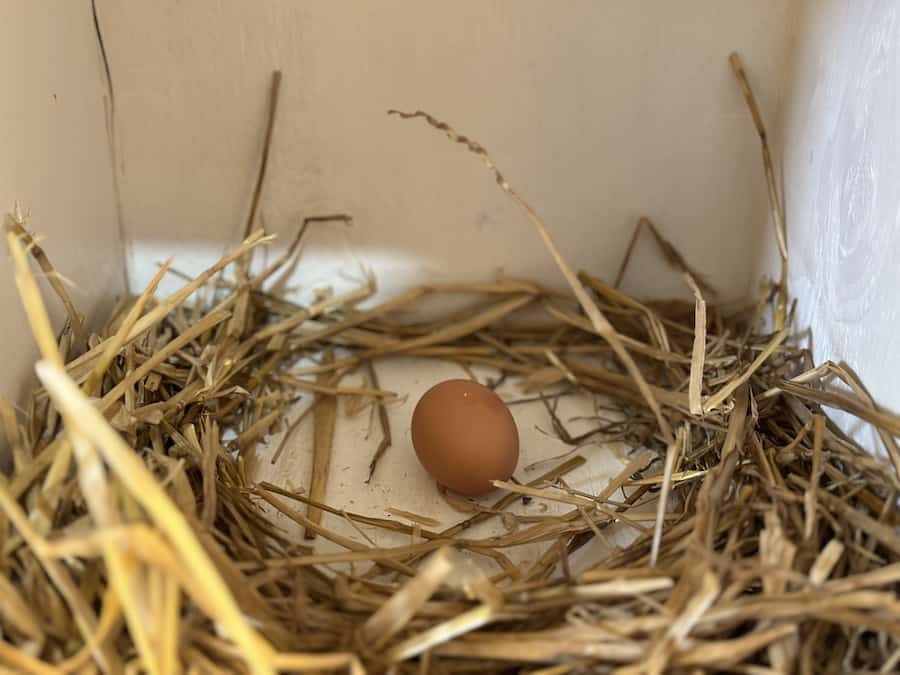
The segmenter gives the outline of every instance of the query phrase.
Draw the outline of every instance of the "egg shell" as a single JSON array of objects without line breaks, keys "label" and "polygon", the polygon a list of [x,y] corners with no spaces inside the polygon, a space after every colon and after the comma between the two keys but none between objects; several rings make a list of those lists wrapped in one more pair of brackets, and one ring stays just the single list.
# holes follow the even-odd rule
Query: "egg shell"
[{"label": "egg shell", "polygon": [[519,453],[519,439],[516,424],[507,406],[493,391],[474,381],[454,378],[435,385],[422,396],[412,415],[411,428],[413,446],[420,462],[438,483],[466,496],[478,496],[494,490],[491,480],[507,480],[515,470]]}]

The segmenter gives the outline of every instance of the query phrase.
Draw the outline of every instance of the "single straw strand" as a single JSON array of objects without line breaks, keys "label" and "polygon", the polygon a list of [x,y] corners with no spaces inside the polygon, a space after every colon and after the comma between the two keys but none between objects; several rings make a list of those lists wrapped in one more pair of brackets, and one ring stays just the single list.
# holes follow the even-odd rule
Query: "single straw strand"
[{"label": "single straw strand", "polygon": [[496,166],[483,146],[465,136],[459,134],[447,124],[422,111],[411,113],[391,110],[387,113],[397,115],[404,119],[421,117],[427,121],[430,126],[442,131],[453,141],[464,145],[472,152],[480,157],[488,169],[492,171],[498,184],[526,213],[536,228],[545,245],[589,319],[595,332],[606,340],[623,364],[652,411],[663,436],[667,443],[673,442],[674,438],[670,424],[663,415],[659,404],[637,365],[624,346],[617,332],[585,290],[578,278],[561,254],[548,229],[536,212],[513,188]]}]

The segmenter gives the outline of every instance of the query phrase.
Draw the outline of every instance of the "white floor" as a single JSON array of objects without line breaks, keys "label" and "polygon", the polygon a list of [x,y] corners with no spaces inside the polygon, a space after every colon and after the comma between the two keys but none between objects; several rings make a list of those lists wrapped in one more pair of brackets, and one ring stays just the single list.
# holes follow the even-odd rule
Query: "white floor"
[{"label": "white floor", "polygon": [[[379,363],[377,371],[381,387],[405,397],[388,407],[393,443],[380,462],[370,484],[366,484],[369,461],[380,440],[380,427],[367,408],[354,416],[348,416],[348,398],[341,398],[326,500],[333,507],[372,516],[398,518],[385,510],[392,507],[435,519],[440,525],[429,529],[440,530],[468,517],[448,504],[415,457],[408,428],[412,411],[420,396],[432,385],[447,378],[468,377],[465,371],[456,364],[428,359],[398,358]],[[573,449],[552,434],[551,419],[541,401],[511,406],[520,434],[520,461],[514,477],[525,483],[579,453],[587,462],[566,476],[566,482],[576,489],[597,493],[622,469],[628,448],[622,444],[590,444],[569,455],[553,460]],[[254,479],[269,481],[283,487],[306,492],[310,481],[313,435],[312,415],[307,416],[274,464],[270,461],[282,438],[273,436],[251,463]],[[589,421],[569,421],[573,417],[594,415],[594,404],[589,396],[561,397],[557,414],[573,435],[597,425]],[[509,510],[514,513],[541,515],[568,512],[572,506],[533,498],[528,505],[519,500]],[[401,546],[416,543],[411,536],[362,525],[361,529],[380,547]],[[552,542],[523,545],[504,550],[513,562],[524,567],[537,559]],[[362,536],[342,517],[325,513],[322,521],[329,529],[367,545]],[[467,537],[491,536],[508,532],[501,518],[493,518],[467,532]],[[520,382],[506,382],[497,390],[506,401],[530,397],[520,391]],[[602,554],[602,547],[594,545],[573,559],[572,566],[580,566]],[[301,540],[303,529],[279,513],[274,516],[278,525]],[[318,536],[314,544],[318,552],[341,551],[340,547]],[[613,543],[625,543],[630,531],[611,528],[606,532]],[[498,491],[477,500],[487,506],[503,495]],[[292,421],[310,404],[311,396],[297,405],[296,413],[289,416]],[[495,372],[475,369],[475,375],[483,382]],[[358,378],[347,378],[341,385],[363,384]],[[484,560],[490,572],[498,571],[494,564]]]}]

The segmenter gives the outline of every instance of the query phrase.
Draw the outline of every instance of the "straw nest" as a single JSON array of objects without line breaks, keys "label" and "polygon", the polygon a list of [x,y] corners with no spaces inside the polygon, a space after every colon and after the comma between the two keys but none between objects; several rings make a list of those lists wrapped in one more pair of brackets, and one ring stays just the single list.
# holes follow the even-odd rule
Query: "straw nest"
[{"label": "straw nest", "polygon": [[[808,351],[791,343],[784,224],[762,122],[736,55],[731,60],[759,132],[783,268],[780,282],[763,286],[757,306],[731,314],[716,305],[712,291],[648,221],[643,223],[693,293],[695,303],[643,303],[590,274],[571,271],[541,220],[498,172],[482,147],[424,113],[413,113],[480,156],[534,223],[572,290],[568,295],[522,280],[417,289],[362,310],[372,286],[300,307],[272,294],[271,281],[295,253],[302,232],[284,257],[252,275],[250,256],[270,239],[257,231],[215,265],[165,300],[154,297],[168,262],[140,296],[121,303],[100,335],[87,335],[80,316],[17,211],[7,222],[7,237],[21,297],[42,356],[36,367],[39,385],[22,417],[6,402],[0,415],[15,467],[1,485],[0,663],[12,672],[47,673],[395,672],[424,673],[519,671],[538,673],[784,672],[891,671],[900,663],[900,541],[896,527],[900,418],[877,407],[850,371],[831,362],[814,367]],[[551,398],[561,389],[602,394],[620,415],[592,433],[599,439],[616,435],[642,448],[599,495],[569,489],[564,475],[582,460],[576,454],[528,484],[504,483],[499,501],[444,530],[340,511],[357,524],[417,534],[421,543],[385,550],[330,532],[313,514],[333,508],[315,499],[316,488],[294,493],[248,480],[244,459],[276,429],[301,389],[317,396],[316,429],[333,428],[334,398],[350,392],[377,407],[385,436],[379,455],[391,444],[379,386],[342,390],[341,377],[354,370],[399,354],[490,366]],[[477,540],[466,533],[523,497],[560,502],[571,509],[562,515],[534,515],[505,537]],[[571,574],[566,558],[615,522],[633,523],[639,535],[581,574]],[[471,296],[474,310],[427,323],[399,322],[395,311],[444,292]],[[846,410],[878,429],[893,467],[863,449],[830,422],[823,408]],[[264,504],[347,550],[320,556],[288,537],[263,515]],[[26,254],[30,252],[61,299],[69,318],[60,334],[53,333]],[[506,554],[511,546],[546,541],[546,554],[527,568],[517,568]],[[539,308],[546,316],[539,326],[511,327],[510,319]],[[647,501],[657,504],[653,520],[628,514]],[[322,432],[311,451],[326,460],[330,439]],[[298,373],[297,358],[324,355],[316,365]],[[496,566],[493,576],[469,561],[484,556]],[[248,224],[253,223],[264,163]],[[338,564],[355,560],[356,575]]]}]

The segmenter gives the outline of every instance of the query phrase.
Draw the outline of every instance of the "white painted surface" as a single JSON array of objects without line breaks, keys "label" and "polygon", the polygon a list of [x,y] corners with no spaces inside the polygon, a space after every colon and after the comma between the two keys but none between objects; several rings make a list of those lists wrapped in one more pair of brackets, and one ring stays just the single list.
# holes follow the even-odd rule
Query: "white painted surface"
[{"label": "white painted surface", "polygon": [[[486,144],[507,176],[545,217],[572,263],[610,277],[614,273],[638,215],[649,214],[728,298],[745,296],[750,280],[755,234],[765,215],[756,138],[726,60],[731,49],[743,52],[768,116],[775,112],[788,44],[789,5],[775,0],[760,3],[697,1],[677,7],[670,2],[463,3],[359,2],[150,3],[99,2],[101,21],[108,42],[117,104],[122,199],[131,246],[130,271],[135,286],[144,285],[159,261],[176,252],[176,267],[196,274],[241,230],[259,152],[269,74],[276,66],[284,71],[283,91],[262,212],[271,230],[288,235],[303,216],[343,210],[354,214],[355,226],[317,225],[309,238],[293,281],[300,293],[318,285],[347,286],[338,271],[357,275],[361,265],[374,270],[384,294],[427,280],[488,278],[500,270],[559,283],[559,274],[527,220],[497,188],[479,160],[420,123],[386,117],[387,108],[426,109]],[[391,360],[378,366],[382,385],[409,397],[390,411],[395,442],[370,486],[363,482],[379,434],[366,438],[368,417],[339,417],[327,502],[341,508],[380,516],[388,506],[428,515],[448,526],[464,517],[447,506],[415,459],[408,432],[411,409],[428,386],[462,372],[450,364]],[[309,486],[312,426],[308,420],[274,466],[268,461],[279,439],[261,449],[253,475],[286,486]],[[569,448],[534,429],[551,423],[541,405],[514,408],[523,447],[518,479],[531,480],[524,466]],[[681,284],[663,268],[651,248],[642,246],[626,286],[654,296],[681,293]],[[593,444],[582,451],[589,463],[569,478],[572,486],[597,492],[622,468],[613,447]],[[515,562],[534,561],[548,545],[544,542],[507,551]],[[591,412],[590,399],[566,400],[562,417]],[[380,546],[409,544],[409,537],[368,530]],[[354,539],[360,535],[340,517],[325,516],[328,526]],[[471,535],[502,534],[505,525],[497,518]],[[537,501],[514,511],[540,513]],[[319,551],[335,548],[318,538]],[[279,524],[301,536],[285,518]]]},{"label": "white painted surface", "polygon": [[[104,317],[112,297],[124,289],[124,267],[121,257],[104,112],[102,68],[88,2],[45,3],[0,1],[0,22],[5,28],[0,48],[0,214],[12,209],[15,199],[32,212],[31,227],[61,274],[72,281],[70,292],[74,303],[92,319]],[[36,356],[13,281],[11,265],[4,240],[0,257],[0,309],[5,323],[0,333],[0,396],[16,398]],[[64,313],[54,295],[46,295],[57,328],[61,327]]]},{"label": "white painted surface", "polygon": [[[311,238],[297,282],[304,289],[333,281],[338,271],[372,266],[388,292],[423,279],[489,277],[498,270],[558,281],[557,273],[527,223],[473,158],[421,124],[386,118],[386,108],[428,109],[484,143],[507,175],[542,213],[574,264],[611,276],[637,216],[647,213],[728,298],[743,297],[753,282],[757,236],[766,211],[756,139],[726,63],[728,51],[740,50],[771,127],[782,130],[793,292],[800,302],[799,325],[812,327],[816,359],[847,360],[887,407],[899,409],[897,311],[900,196],[898,185],[898,5],[892,0],[865,0],[633,2],[462,2],[447,6],[410,2],[190,2],[121,3],[99,1],[117,98],[119,171],[133,283],[145,282],[157,261],[178,253],[177,267],[194,270],[237,238],[251,189],[261,139],[269,72],[279,66],[285,74],[282,104],[262,211],[271,230],[288,235],[304,215],[347,210],[357,218],[353,229],[321,225]],[[115,212],[105,135],[101,75],[87,4],[63,3],[48,14],[38,3],[3,2],[0,14],[12,29],[0,49],[0,143],[8,155],[0,165],[0,206],[22,199],[60,270],[77,283],[72,295],[88,311],[122,288],[114,253]],[[366,419],[341,420],[331,503],[377,513],[388,505],[425,512],[447,523],[455,520],[415,463],[405,432],[410,406],[431,381],[458,373],[397,363],[381,372],[384,385],[410,394],[408,404],[391,409],[397,440],[370,489],[362,487],[362,473],[375,439],[364,439]],[[30,369],[31,350],[9,279],[4,270],[0,306],[17,328],[3,332],[3,394]],[[644,246],[626,285],[641,295],[670,295],[679,289]],[[309,427],[278,465],[260,464],[261,475],[303,486],[308,468]],[[518,410],[525,462],[563,449],[533,430],[545,412]],[[613,451],[594,447],[591,463],[574,482],[597,490],[619,464]],[[788,68],[794,12],[802,4],[795,65],[782,118],[777,105]],[[398,494],[388,481],[418,486]],[[41,54],[22,69],[23,54]]]},{"label": "white painted surface", "polygon": [[[161,0],[151,3],[100,1],[97,5],[109,50],[117,102],[122,195],[127,231],[138,246],[131,265],[140,283],[141,245],[178,250],[195,243],[219,246],[236,239],[246,211],[260,149],[270,71],[284,71],[283,95],[262,211],[271,231],[290,234],[304,215],[348,210],[357,221],[346,237],[322,227],[310,241],[310,258],[351,260],[347,246],[375,268],[384,287],[391,291],[415,278],[486,278],[501,269],[557,282],[560,277],[528,222],[497,188],[478,160],[419,122],[386,117],[387,108],[429,110],[484,143],[510,179],[546,219],[573,263],[610,278],[618,265],[638,215],[650,215],[728,298],[744,297],[750,284],[755,235],[765,213],[756,139],[726,60],[731,49],[743,53],[767,117],[774,118],[785,70],[793,5],[782,0],[592,1],[422,3],[411,0],[311,2],[272,0],[263,3]],[[625,285],[640,294],[680,294],[682,285],[662,268],[651,247],[645,246]]]},{"label": "white painted surface", "polygon": [[[432,359],[397,358],[379,362],[377,370],[381,387],[405,395],[405,399],[388,406],[394,443],[380,462],[370,484],[366,484],[369,461],[382,438],[377,420],[370,418],[370,407],[352,417],[347,414],[349,398],[341,398],[326,502],[335,507],[362,514],[411,522],[385,511],[390,507],[437,519],[442,525],[425,528],[440,531],[471,515],[457,511],[447,503],[416,458],[410,437],[409,422],[414,406],[429,387],[444,379],[468,377],[458,365]],[[621,443],[589,443],[576,450],[553,435],[550,418],[541,402],[511,406],[520,437],[520,462],[513,476],[526,483],[578,453],[588,461],[564,478],[572,488],[597,494],[621,470],[628,447]],[[306,490],[310,480],[313,425],[309,416],[285,444],[285,449],[274,465],[271,460],[282,438],[276,436],[256,453],[250,469],[258,480],[268,480],[285,488]],[[574,436],[599,426],[597,419],[571,419],[575,417],[593,418],[596,414],[591,397],[561,397],[557,414]],[[521,501],[509,508],[511,513],[527,515],[563,514],[571,510],[572,506],[536,499],[525,505]],[[548,541],[506,548],[503,552],[524,568],[535,562],[548,546]],[[363,530],[380,546],[403,546],[424,540],[364,525]],[[466,532],[465,536],[478,539],[506,534],[514,524],[495,518]],[[342,535],[359,540],[359,533],[342,517],[324,513],[323,524]],[[618,523],[605,531],[612,544],[623,544],[633,532]],[[528,397],[512,381],[497,391],[506,402]],[[301,538],[302,529],[282,515],[274,517],[279,526]],[[315,548],[323,552],[338,551],[342,548],[318,537]],[[488,507],[504,494],[498,491],[473,501]],[[490,369],[475,369],[481,383],[496,376]],[[491,574],[499,571],[494,562],[478,557]],[[341,386],[362,385],[362,380],[346,379]],[[294,419],[308,406],[309,398],[289,418]],[[595,547],[584,553],[597,555],[600,547]],[[621,491],[611,499],[622,499]],[[520,523],[522,530],[530,524]]]},{"label": "white painted surface", "polygon": [[[807,0],[804,7],[783,133],[786,201],[791,261],[790,288],[799,302],[798,325],[811,330],[815,360],[845,361],[857,372],[878,402],[893,410],[900,410],[900,298],[900,109],[897,96],[900,83],[900,5],[894,0]],[[857,436],[871,447],[879,446],[870,430],[860,429]],[[838,416],[848,429],[857,429],[853,419]]]},{"label": "white painted surface", "polygon": [[[385,117],[387,108],[427,109],[484,143],[508,177],[545,217],[572,263],[610,278],[618,265],[637,217],[648,214],[728,299],[745,296],[750,282],[755,234],[765,215],[756,141],[726,60],[733,48],[744,54],[767,117],[775,116],[789,44],[791,8],[781,1],[697,0],[677,5],[663,0],[632,2],[464,2],[447,5],[411,2],[184,2],[127,3],[98,1],[116,95],[117,164],[133,285],[143,286],[157,262],[174,253],[177,267],[193,273],[237,239],[247,207],[261,141],[269,74],[275,67],[284,70],[283,95],[262,211],[270,230],[289,236],[303,216],[338,211],[353,213],[355,226],[318,226],[311,235],[295,280],[300,291],[335,282],[339,273],[373,268],[385,293],[425,280],[489,278],[500,270],[559,283],[559,275],[527,220],[495,186],[479,161],[422,124]],[[378,440],[365,437],[367,419],[341,417],[327,501],[339,507],[380,515],[388,506],[420,512],[450,524],[462,518],[444,503],[414,458],[408,435],[409,414],[419,395],[435,381],[461,373],[447,364],[394,361],[380,368],[381,384],[408,395],[407,403],[391,408],[395,441],[371,486],[364,485],[365,466]],[[308,485],[311,425],[306,425],[277,464],[270,465],[262,448],[255,475],[285,485]],[[568,449],[534,429],[550,426],[546,410],[532,406],[514,409],[523,441],[519,479],[531,479],[524,466]],[[641,246],[625,285],[641,295],[671,295],[682,291],[649,246]],[[599,491],[622,464],[615,447],[593,446],[583,449],[589,464],[568,479],[574,487]],[[566,401],[562,417],[592,411],[588,398]],[[535,560],[544,544],[511,552],[516,561]],[[345,522],[329,518],[329,525],[358,539]],[[475,535],[504,530],[499,520]],[[407,543],[377,534],[382,545]],[[540,510],[536,502],[517,511]]]}]

